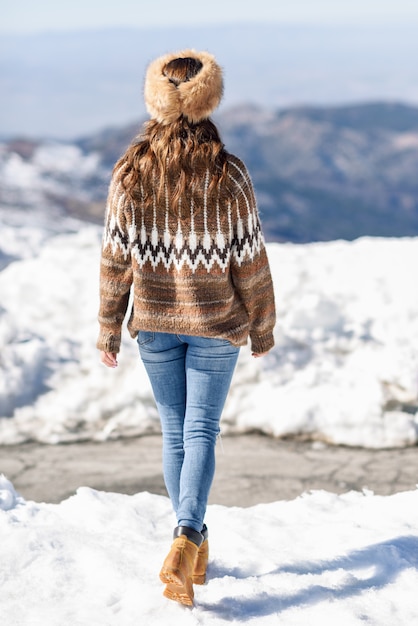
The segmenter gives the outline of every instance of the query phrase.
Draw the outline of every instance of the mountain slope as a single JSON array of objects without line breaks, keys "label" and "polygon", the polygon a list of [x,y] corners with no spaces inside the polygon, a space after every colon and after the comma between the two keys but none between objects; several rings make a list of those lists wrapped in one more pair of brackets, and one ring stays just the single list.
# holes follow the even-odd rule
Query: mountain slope
[{"label": "mountain slope", "polygon": [[[236,107],[217,115],[215,119],[228,150],[238,155],[247,163],[254,181],[267,240],[302,242],[353,239],[362,236],[417,236],[418,230],[418,108],[399,103],[376,103],[335,107],[298,107],[279,110],[275,112],[249,105]],[[140,120],[127,126],[112,128],[69,142],[16,139],[0,145],[0,200],[3,205],[14,207],[41,207],[101,222],[112,166],[141,128]]]}]

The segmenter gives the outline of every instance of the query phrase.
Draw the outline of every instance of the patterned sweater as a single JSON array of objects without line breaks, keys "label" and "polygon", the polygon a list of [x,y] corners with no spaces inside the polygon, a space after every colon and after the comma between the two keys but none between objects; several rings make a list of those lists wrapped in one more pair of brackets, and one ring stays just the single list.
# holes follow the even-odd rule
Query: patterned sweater
[{"label": "patterned sweater", "polygon": [[170,211],[167,201],[160,206],[155,200],[153,208],[145,210],[140,200],[135,207],[126,197],[120,183],[120,171],[114,173],[110,186],[106,213],[100,269],[100,306],[99,317],[100,331],[97,346],[100,350],[115,353],[120,349],[122,324],[131,301],[128,329],[133,338],[140,330],[183,334],[227,339],[236,346],[245,345],[249,335],[252,349],[256,353],[266,352],[274,345],[273,334],[275,315],[273,287],[252,184],[245,165],[235,156],[228,155],[228,174],[235,190],[233,199],[222,206],[207,194],[208,180],[202,180],[203,206],[194,206],[193,200],[181,202],[179,212]]}]

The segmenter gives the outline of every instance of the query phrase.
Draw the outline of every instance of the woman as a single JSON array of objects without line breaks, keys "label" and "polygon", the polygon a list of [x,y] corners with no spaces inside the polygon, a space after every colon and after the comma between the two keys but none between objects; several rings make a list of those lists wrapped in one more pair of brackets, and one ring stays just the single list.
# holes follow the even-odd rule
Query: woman
[{"label": "woman", "polygon": [[100,334],[97,345],[105,366],[115,367],[120,346],[121,328],[132,292],[132,305],[128,325],[131,336],[137,338],[140,354],[150,379],[162,424],[164,480],[178,521],[172,546],[159,574],[165,585],[164,595],[185,604],[193,604],[193,583],[204,584],[208,557],[207,530],[204,519],[215,467],[215,447],[221,416],[240,348],[250,339],[254,357],[262,356],[272,348],[275,312],[272,282],[251,181],[244,164],[225,150],[216,127],[208,118],[220,102],[223,89],[222,71],[210,53],[186,50],[159,58],[150,64],[145,79],[145,100],[151,119],[144,126],[143,134],[129,148],[115,166],[109,192],[102,251],[100,289]]}]

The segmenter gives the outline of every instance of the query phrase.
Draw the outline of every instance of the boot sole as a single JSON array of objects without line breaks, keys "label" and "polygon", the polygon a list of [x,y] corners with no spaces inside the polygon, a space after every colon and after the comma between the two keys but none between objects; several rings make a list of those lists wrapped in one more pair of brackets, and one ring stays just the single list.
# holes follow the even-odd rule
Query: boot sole
[{"label": "boot sole", "polygon": [[180,574],[179,570],[166,570],[162,569],[159,575],[161,582],[166,583],[172,583],[179,586],[183,586],[183,582],[179,574]]},{"label": "boot sole", "polygon": [[159,577],[162,582],[166,584],[166,587],[163,593],[164,596],[170,599],[181,603],[185,605],[192,606],[194,597],[192,582],[190,585],[190,589],[187,588],[179,574],[181,573],[173,569],[172,571],[162,570]]},{"label": "boot sole", "polygon": [[184,605],[189,606],[193,606],[193,596],[191,598],[183,586],[179,586],[172,583],[168,583],[163,593],[166,598],[176,601]]}]

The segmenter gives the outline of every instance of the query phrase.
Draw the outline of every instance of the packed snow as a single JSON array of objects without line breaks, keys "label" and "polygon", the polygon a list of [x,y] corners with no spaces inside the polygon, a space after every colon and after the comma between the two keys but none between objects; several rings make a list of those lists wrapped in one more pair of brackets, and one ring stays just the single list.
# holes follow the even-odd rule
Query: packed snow
[{"label": "packed snow", "polygon": [[172,529],[175,523],[168,498],[143,492],[132,496],[97,491],[81,486],[75,495],[59,504],[47,504],[24,500],[5,477],[0,477],[0,607],[2,623],[12,626],[160,626],[170,624],[213,626],[235,623],[254,625],[306,626],[316,624],[351,626],[403,626],[417,623],[418,613],[416,594],[418,583],[418,490],[384,497],[370,493],[349,492],[339,496],[323,491],[304,494],[292,501],[282,501],[245,508],[210,505],[207,512],[210,552],[207,584],[195,587],[194,608],[186,608],[163,597],[158,574],[171,542]]},{"label": "packed snow", "polygon": [[[271,243],[267,245],[275,287],[278,315],[275,347],[265,359],[252,359],[249,347],[242,349],[222,421],[223,432],[234,433],[257,429],[271,436],[303,435],[332,443],[375,448],[414,445],[418,439],[418,302],[412,269],[418,266],[418,238],[392,239],[363,238],[352,242],[340,241],[299,245]],[[2,237],[0,244],[0,444],[11,444],[32,440],[51,443],[135,436],[159,431],[160,427],[148,380],[139,359],[136,344],[125,331],[118,369],[109,371],[101,364],[96,350],[99,264],[102,228],[77,221],[30,211],[1,211]]]}]

